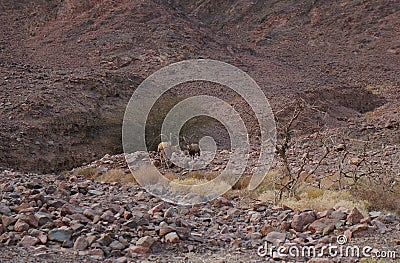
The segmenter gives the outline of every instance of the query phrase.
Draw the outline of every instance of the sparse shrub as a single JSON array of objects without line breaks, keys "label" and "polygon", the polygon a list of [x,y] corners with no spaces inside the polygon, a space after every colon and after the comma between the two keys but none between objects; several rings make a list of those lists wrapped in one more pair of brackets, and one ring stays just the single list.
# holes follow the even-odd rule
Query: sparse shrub
[{"label": "sparse shrub", "polygon": [[384,184],[379,185],[364,179],[359,182],[358,184],[353,187],[352,192],[354,196],[357,196],[363,200],[366,200],[368,203],[368,210],[378,210],[391,211],[395,212],[400,215],[400,185],[395,185],[390,189]]}]

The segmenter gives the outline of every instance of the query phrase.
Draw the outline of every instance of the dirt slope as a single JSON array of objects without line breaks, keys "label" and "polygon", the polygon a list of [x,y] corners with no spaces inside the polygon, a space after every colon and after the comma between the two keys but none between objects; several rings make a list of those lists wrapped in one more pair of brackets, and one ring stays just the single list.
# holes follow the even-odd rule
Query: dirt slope
[{"label": "dirt slope", "polygon": [[[172,62],[193,58],[212,58],[232,63],[249,73],[262,87],[275,110],[296,98],[301,97],[320,108],[320,112],[309,112],[297,123],[299,130],[308,133],[326,124],[331,127],[348,125],[348,121],[381,106],[376,119],[395,113],[399,107],[391,102],[398,100],[399,72],[400,8],[396,1],[387,0],[374,3],[366,1],[247,1],[243,0],[217,1],[117,1],[43,1],[16,0],[11,2],[1,1],[0,6],[0,22],[6,26],[0,28],[0,81],[1,85],[0,110],[1,125],[0,130],[0,166],[35,171],[50,171],[67,169],[109,153],[120,152],[120,126],[125,105],[137,84],[157,69]],[[177,95],[191,95],[210,91],[206,85],[183,92]],[[287,111],[277,117],[285,119]]]}]

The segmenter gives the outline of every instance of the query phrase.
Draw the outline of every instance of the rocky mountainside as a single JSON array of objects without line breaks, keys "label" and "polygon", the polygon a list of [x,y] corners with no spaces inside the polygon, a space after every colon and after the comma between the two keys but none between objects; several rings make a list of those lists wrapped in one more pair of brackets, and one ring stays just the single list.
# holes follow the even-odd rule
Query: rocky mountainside
[{"label": "rocky mountainside", "polygon": [[[400,256],[399,183],[400,105],[400,6],[397,0],[368,1],[364,0],[306,1],[212,0],[86,0],[16,0],[0,2],[0,121],[0,261],[25,262],[145,262],[266,262],[270,261],[355,262],[356,257],[283,257],[275,253],[262,257],[265,242],[287,248],[312,246],[318,250],[327,245],[345,241],[345,245],[372,246],[374,254],[381,251]],[[276,186],[291,186],[285,177],[278,178],[283,161],[277,158],[267,180],[272,189],[261,189],[255,197],[241,186],[210,203],[191,207],[172,205],[152,196],[135,183],[122,155],[121,126],[126,105],[137,86],[153,72],[171,63],[194,58],[209,58],[233,64],[248,73],[260,85],[276,114],[279,139],[284,138],[286,126],[296,110],[298,100],[306,107],[286,135],[290,140],[289,148],[282,155],[292,170],[312,181],[304,195],[315,203],[329,198],[328,191],[337,191],[340,200],[329,200],[330,208],[293,207],[264,200],[267,191],[277,194]],[[217,96],[237,109],[246,122],[250,135],[257,132],[257,123],[244,100],[226,88],[205,82],[176,86],[166,97],[167,104],[189,96],[202,94]],[[228,160],[226,133],[208,123],[202,123],[202,132],[214,135],[221,152],[207,169],[210,174],[221,171]],[[186,170],[159,168],[175,180],[190,174]],[[349,191],[353,202],[345,207],[343,191]],[[251,157],[259,157],[259,148],[252,147]],[[158,157],[152,153],[153,162],[160,164]],[[353,205],[356,201],[366,206],[357,208]],[[326,180],[332,187],[320,187]],[[293,197],[302,201],[304,193]],[[158,130],[154,129],[152,136],[158,137]],[[344,186],[342,182],[357,182]],[[254,168],[250,162],[247,172]]]},{"label": "rocky mountainside", "polygon": [[[19,0],[0,4],[1,22],[9,26],[0,28],[0,68],[2,95],[0,101],[1,121],[1,152],[0,165],[24,170],[47,171],[58,171],[76,166],[109,153],[120,153],[119,129],[125,105],[134,89],[142,80],[157,69],[172,62],[194,58],[211,58],[234,64],[248,73],[259,83],[276,111],[293,99],[301,97],[320,108],[325,114],[310,113],[297,125],[305,132],[315,131],[325,124],[332,126],[348,125],[345,120],[373,110],[389,101],[383,98],[397,96],[399,81],[399,7],[395,1],[336,1],[332,2],[318,1],[217,1],[105,1],[35,1]],[[382,117],[397,111],[396,105],[388,102]],[[116,139],[111,142],[94,139],[100,132]],[[196,86],[195,93],[208,92],[208,87]],[[189,95],[183,89],[181,95]]]}]

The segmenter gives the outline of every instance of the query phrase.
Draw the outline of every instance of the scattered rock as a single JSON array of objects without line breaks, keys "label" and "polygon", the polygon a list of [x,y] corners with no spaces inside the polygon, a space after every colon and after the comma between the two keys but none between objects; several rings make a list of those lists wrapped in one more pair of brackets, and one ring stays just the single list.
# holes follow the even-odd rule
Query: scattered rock
[{"label": "scattered rock", "polygon": [[14,230],[17,232],[23,232],[29,230],[30,227],[29,226],[26,222],[20,219],[18,219],[14,226]]},{"label": "scattered rock", "polygon": [[52,218],[53,217],[50,213],[42,212],[38,212],[34,214],[36,215],[35,216],[38,220],[38,225],[41,226],[45,225],[45,224],[53,221]]},{"label": "scattered rock", "polygon": [[179,242],[179,237],[177,233],[176,232],[172,232],[165,235],[165,241],[168,243],[175,243]]},{"label": "scattered rock", "polygon": [[161,211],[165,208],[165,204],[163,202],[159,204],[154,207],[148,211],[149,214],[153,216],[156,213]]},{"label": "scattered rock", "polygon": [[89,243],[86,237],[81,236],[79,237],[78,237],[75,241],[73,246],[75,250],[80,251],[86,250],[88,248],[89,244]]},{"label": "scattered rock", "polygon": [[333,231],[338,220],[324,217],[315,221],[308,226],[308,229],[314,233],[321,233],[325,232],[326,233],[322,235],[325,235]]},{"label": "scattered rock", "polygon": [[71,230],[59,229],[52,229],[54,230],[50,230],[48,234],[48,239],[52,241],[65,242],[63,241],[70,240],[70,239],[72,235],[72,231]]},{"label": "scattered rock", "polygon": [[33,214],[29,213],[31,214],[26,214],[19,218],[22,220],[32,227],[37,228],[39,226],[39,222],[37,217]]},{"label": "scattered rock", "polygon": [[139,239],[136,243],[137,246],[139,246],[151,248],[152,244],[153,245],[155,241],[155,239],[149,236],[145,236],[147,237],[143,237]]},{"label": "scattered rock", "polygon": [[5,205],[0,204],[0,214],[6,215],[7,216],[11,215],[11,211],[9,207]]},{"label": "scattered rock", "polygon": [[120,242],[116,240],[115,240],[111,242],[109,246],[109,248],[111,248],[113,250],[121,250],[125,249],[125,245]]},{"label": "scattered rock", "polygon": [[284,243],[286,239],[286,234],[284,233],[273,231],[275,232],[272,232],[268,233],[266,237],[266,241],[270,242],[271,243],[276,245],[280,245]]},{"label": "scattered rock", "polygon": [[34,237],[26,235],[27,236],[25,236],[21,239],[20,244],[25,247],[30,247],[35,245],[40,241],[35,237]]},{"label": "scattered rock", "polygon": [[347,217],[347,221],[351,224],[356,224],[360,223],[360,222],[364,217],[360,211],[355,207],[353,209]]},{"label": "scattered rock", "polygon": [[14,217],[10,216],[4,216],[4,214],[1,218],[3,227],[6,228],[11,225],[15,223],[18,220]]},{"label": "scattered rock", "polygon": [[145,247],[133,245],[131,245],[128,250],[129,250],[130,253],[143,254],[147,254],[151,253],[151,249],[149,247]]},{"label": "scattered rock", "polygon": [[309,212],[304,212],[298,215],[293,216],[292,222],[291,225],[293,229],[299,232],[301,232],[306,225],[311,223],[316,220],[316,215],[314,211],[307,211]]}]

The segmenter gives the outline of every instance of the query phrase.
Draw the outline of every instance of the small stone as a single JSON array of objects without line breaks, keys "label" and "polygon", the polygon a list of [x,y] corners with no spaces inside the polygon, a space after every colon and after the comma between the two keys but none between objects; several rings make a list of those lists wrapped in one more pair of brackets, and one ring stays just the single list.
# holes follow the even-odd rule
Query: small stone
[{"label": "small stone", "polygon": [[3,227],[6,228],[11,225],[15,223],[17,220],[17,219],[11,216],[4,216],[4,214],[1,218]]},{"label": "small stone", "polygon": [[106,234],[102,234],[99,240],[98,241],[101,245],[106,246],[108,246],[113,240],[110,235]]},{"label": "small stone", "polygon": [[0,214],[6,215],[7,216],[11,215],[11,211],[9,207],[5,205],[1,205],[0,203]]},{"label": "small stone", "polygon": [[43,212],[38,212],[36,213],[35,214],[35,215],[38,220],[38,225],[41,226],[42,226],[49,222],[53,222],[52,217],[53,216],[49,213]]},{"label": "small stone", "polygon": [[362,160],[362,159],[358,157],[355,157],[351,158],[349,162],[351,165],[355,165],[357,166],[361,164]]},{"label": "small stone", "polygon": [[370,218],[376,218],[382,216],[382,212],[376,211],[372,211],[370,213],[369,211],[369,215],[372,217]]},{"label": "small stone", "polygon": [[400,218],[398,217],[394,214],[392,213],[390,213],[386,215],[385,216],[382,221],[385,223],[390,224],[395,223],[400,221]]},{"label": "small stone", "polygon": [[83,211],[83,215],[92,220],[94,219],[94,217],[98,214],[92,209],[86,209]]},{"label": "small stone", "polygon": [[176,227],[175,229],[180,239],[186,240],[187,239],[190,237],[190,229],[185,227]]},{"label": "small stone", "polygon": [[37,228],[39,226],[39,222],[37,217],[33,214],[29,213],[31,214],[26,214],[19,218],[22,220],[32,227]]},{"label": "small stone", "polygon": [[151,249],[147,247],[143,247],[134,245],[131,245],[128,249],[128,250],[130,253],[143,254],[147,254],[151,253]]},{"label": "small stone", "polygon": [[219,208],[225,206],[232,206],[232,202],[227,199],[228,198],[222,197],[218,197],[213,203],[213,207],[217,207]]},{"label": "small stone", "polygon": [[352,237],[353,234],[351,230],[349,229],[348,229],[344,232],[344,236],[345,236],[347,241],[350,241]]},{"label": "small stone", "polygon": [[347,215],[345,212],[341,211],[333,211],[331,215],[332,218],[340,220],[346,219]]},{"label": "small stone", "polygon": [[101,220],[105,221],[110,222],[114,221],[115,217],[114,219],[114,214],[109,210],[108,210],[102,214],[100,218]]},{"label": "small stone", "polygon": [[279,232],[274,231],[267,234],[266,238],[266,242],[267,241],[276,245],[280,245],[284,243],[286,239],[286,234]]},{"label": "small stone", "polygon": [[86,250],[88,248],[89,244],[89,243],[86,237],[81,236],[79,237],[78,237],[75,241],[73,246],[75,250],[80,251]]},{"label": "small stone", "polygon": [[86,238],[88,242],[89,246],[98,238],[94,235],[88,235]]},{"label": "small stone", "polygon": [[64,240],[62,243],[62,247],[65,248],[72,248],[74,244],[72,241],[73,240]]},{"label": "small stone", "polygon": [[121,257],[119,258],[118,258],[114,261],[117,263],[127,263],[128,260],[127,257]]},{"label": "small stone", "polygon": [[52,229],[54,230],[50,230],[48,234],[48,239],[52,241],[56,241],[61,242],[68,240],[70,240],[71,236],[72,236],[72,232],[71,230],[59,229]]},{"label": "small stone", "polygon": [[161,227],[159,231],[159,235],[162,237],[171,232],[175,231],[175,229],[169,226],[163,226],[165,227]]},{"label": "small stone", "polygon": [[137,228],[138,224],[136,220],[130,220],[126,222],[122,225],[125,226],[126,226],[126,227],[134,229]]},{"label": "small stone", "polygon": [[360,222],[364,217],[359,210],[355,207],[353,209],[348,216],[347,219],[348,222],[353,225],[356,224],[360,223]]},{"label": "small stone", "polygon": [[101,249],[98,248],[94,249],[88,250],[87,255],[91,256],[93,258],[98,259],[102,259],[104,256],[104,251]]},{"label": "small stone", "polygon": [[148,211],[149,214],[153,216],[156,213],[161,211],[163,211],[161,210],[165,208],[165,204],[163,202],[159,204],[154,207]]},{"label": "small stone", "polygon": [[40,241],[35,237],[34,237],[26,235],[27,236],[25,236],[21,239],[20,244],[24,247],[30,247],[35,245]]},{"label": "small stone", "polygon": [[40,233],[37,237],[42,244],[46,244],[47,243],[47,239],[48,239],[47,235],[43,233]]},{"label": "small stone", "polygon": [[165,239],[167,243],[175,243],[179,242],[179,237],[177,233],[176,232],[173,232],[169,233],[165,235]]},{"label": "small stone", "polygon": [[375,219],[371,221],[372,225],[376,226],[378,229],[379,233],[383,234],[387,232],[388,230],[388,229],[385,224],[380,221],[376,219]]},{"label": "small stone", "polygon": [[155,240],[155,239],[149,236],[145,236],[147,237],[143,237],[139,239],[136,243],[137,246],[141,246],[146,247],[152,248],[150,247],[154,244]]},{"label": "small stone", "polygon": [[314,233],[322,233],[325,231],[323,230],[328,231],[328,229],[335,229],[335,224],[336,224],[338,220],[336,219],[332,219],[325,217],[315,221],[308,226],[308,230],[309,230]]},{"label": "small stone", "polygon": [[283,231],[288,231],[290,229],[291,223],[286,221],[283,221],[280,226],[280,230]]},{"label": "small stone", "polygon": [[89,190],[88,193],[92,195],[100,196],[104,194],[104,192],[103,191],[93,190]]},{"label": "small stone", "polygon": [[76,213],[75,209],[72,205],[68,204],[64,204],[61,208],[60,210],[61,214],[61,216],[71,215],[72,214]]},{"label": "small stone", "polygon": [[84,227],[84,225],[79,223],[75,223],[77,224],[73,224],[71,227],[71,229],[74,233],[75,232],[81,231]]},{"label": "small stone", "polygon": [[110,248],[113,250],[121,250],[125,249],[125,245],[120,242],[116,240],[115,240],[109,245],[109,249]]},{"label": "small stone", "polygon": [[78,213],[74,213],[76,214],[69,215],[68,218],[72,219],[71,220],[86,224],[90,222],[90,221],[87,217],[82,214]]},{"label": "small stone", "polygon": [[274,230],[274,229],[271,225],[267,224],[265,224],[261,229],[260,231],[263,236],[265,236],[269,233],[273,232]]},{"label": "small stone", "polygon": [[324,236],[328,235],[332,232],[334,231],[335,227],[335,225],[333,224],[331,224],[327,226],[323,229],[322,234]]},{"label": "small stone", "polygon": [[291,225],[293,229],[297,231],[297,232],[301,232],[306,225],[311,223],[315,221],[316,217],[316,215],[314,211],[307,211],[309,212],[304,212],[298,215],[294,215],[293,218]]},{"label": "small stone", "polygon": [[255,233],[250,233],[249,235],[250,239],[255,240],[261,239],[262,238],[262,234],[259,232],[253,232]]},{"label": "small stone", "polygon": [[321,212],[318,212],[317,214],[317,218],[320,219],[331,215],[332,214],[332,210],[325,210]]},{"label": "small stone", "polygon": [[30,227],[29,226],[26,222],[20,219],[17,219],[19,220],[15,223],[14,228],[14,230],[17,232],[23,232],[29,230]]},{"label": "small stone", "polygon": [[164,214],[164,217],[169,218],[169,217],[173,217],[175,213],[175,211],[173,207],[171,207],[167,209]]}]

